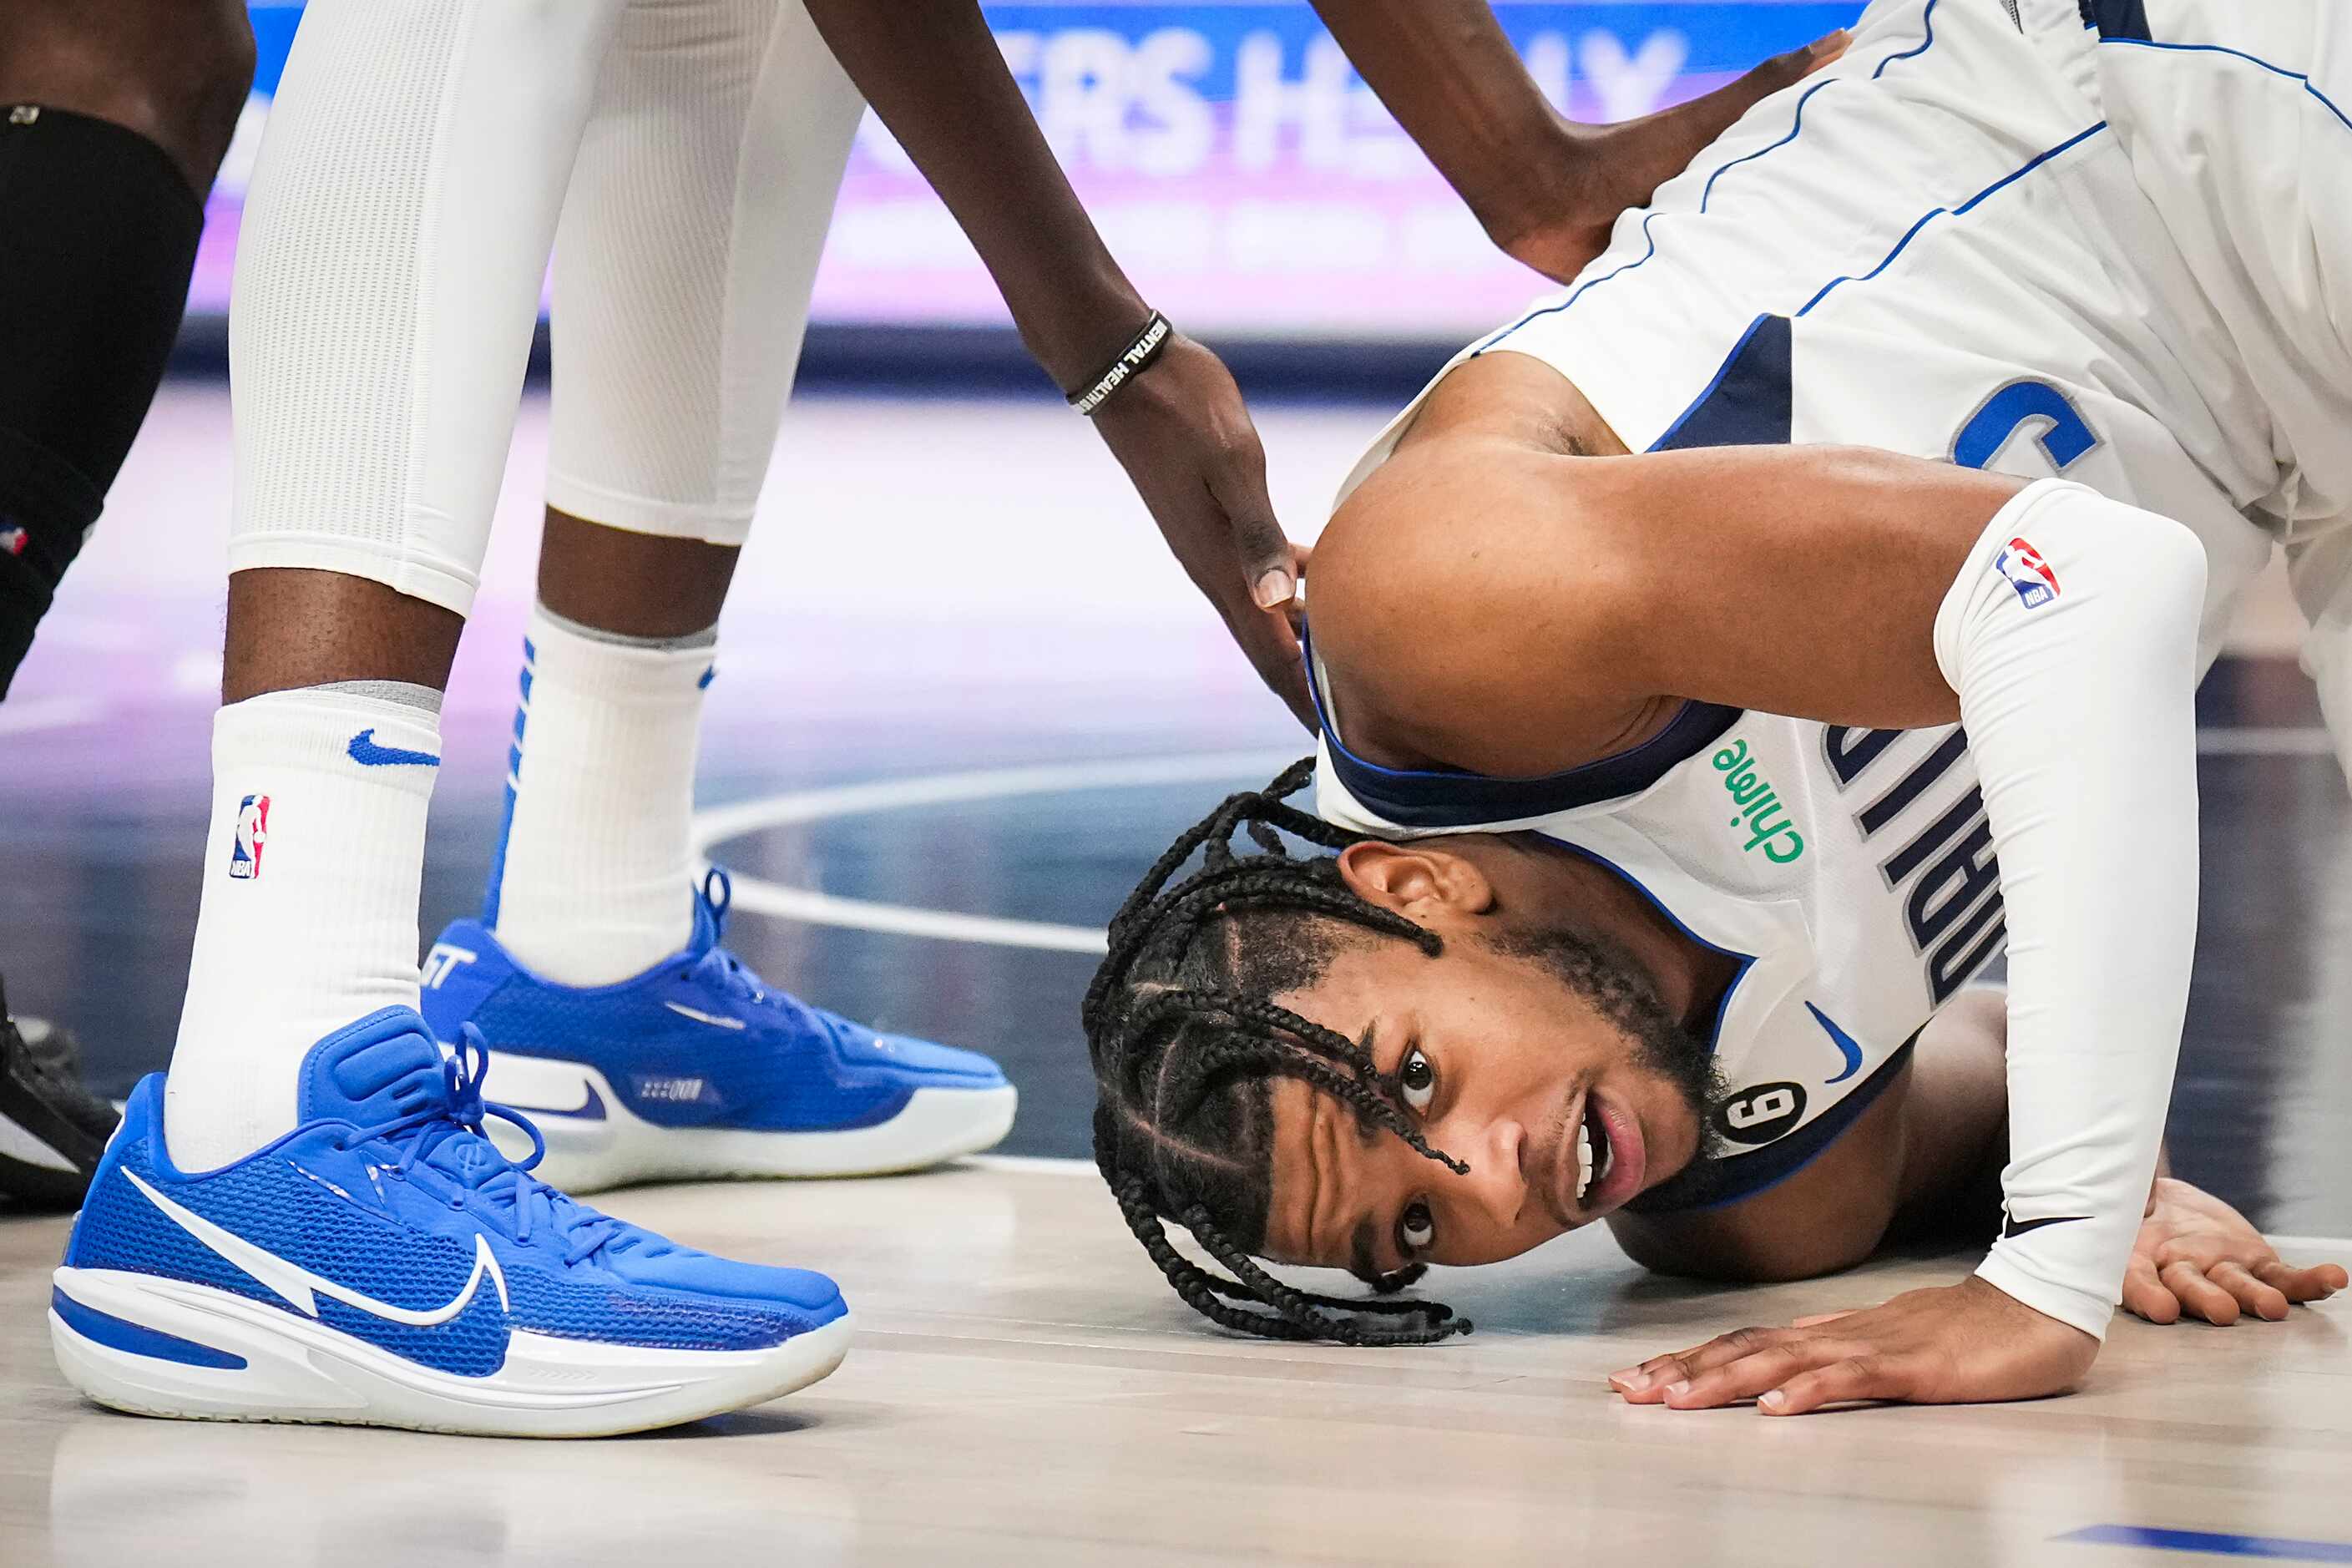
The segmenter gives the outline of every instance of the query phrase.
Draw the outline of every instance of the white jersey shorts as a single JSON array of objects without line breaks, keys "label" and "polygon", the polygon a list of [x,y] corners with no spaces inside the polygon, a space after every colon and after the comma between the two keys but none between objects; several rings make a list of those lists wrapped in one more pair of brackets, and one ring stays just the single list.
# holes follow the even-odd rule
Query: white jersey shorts
[{"label": "white jersey shorts", "polygon": [[2155,0],[2121,4],[2095,4],[2095,91],[2136,175],[2228,335],[2245,378],[2269,415],[2284,479],[2264,507],[2277,521],[2294,591],[2313,628],[2304,657],[2338,742],[2352,730],[2352,13],[2335,0]]},{"label": "white jersey shorts", "polygon": [[799,355],[814,273],[862,101],[794,0],[310,0],[274,107],[244,219],[231,331],[238,469],[230,568],[306,567],[360,574],[463,615],[477,588],[551,247],[554,368],[548,501],[574,516],[637,531],[740,545],[747,532]]},{"label": "white jersey shorts", "polygon": [[[1853,443],[2036,478],[2061,475],[2189,525],[2206,544],[2211,569],[2203,653],[2215,655],[2240,596],[2283,542],[2298,550],[2296,492],[2312,488],[2285,403],[2315,395],[2268,363],[2288,344],[2332,330],[2315,290],[2291,321],[2261,317],[2216,295],[2212,279],[2232,258],[2201,258],[2174,209],[2208,213],[2206,186],[2234,180],[2214,152],[2260,163],[2270,128],[2210,118],[2175,191],[2146,176],[2145,163],[2170,155],[2108,112],[2116,54],[2071,1],[1969,0],[1877,0],[1842,61],[1760,104],[1615,231],[1611,247],[1575,281],[1462,353],[1528,353],[1561,371],[1632,449],[1767,442]],[[2317,605],[2346,604],[2341,570],[2311,583],[2315,648],[2346,641]],[[2295,233],[2294,205],[2326,199],[2316,184],[2274,193],[2282,237]],[[1357,468],[1348,489],[1388,455],[1410,409]],[[2176,135],[2196,119],[2180,102],[2149,109]],[[2201,59],[2185,51],[2143,51],[2159,61]],[[2315,0],[2291,0],[2276,8],[2312,15]],[[2332,383],[2338,403],[2352,393],[2350,376]]]}]

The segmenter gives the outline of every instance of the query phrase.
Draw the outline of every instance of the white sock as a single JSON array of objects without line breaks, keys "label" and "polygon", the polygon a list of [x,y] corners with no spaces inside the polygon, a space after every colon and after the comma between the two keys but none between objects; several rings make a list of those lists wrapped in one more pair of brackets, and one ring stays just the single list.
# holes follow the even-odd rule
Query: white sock
[{"label": "white sock", "polygon": [[694,924],[688,831],[703,689],[711,670],[715,631],[661,642],[616,637],[569,622],[538,605],[531,616],[509,782],[507,822],[492,869],[484,918],[510,954],[534,972],[565,985],[599,985],[632,978],[686,946]]},{"label": "white sock", "polygon": [[222,708],[214,726],[214,796],[190,980],[165,1092],[165,1135],[173,1161],[184,1170],[208,1170],[241,1157],[296,1125],[298,1064],[316,1041],[376,1009],[418,1004],[418,905],[427,815],[440,752],[436,692],[369,682],[271,693]]}]

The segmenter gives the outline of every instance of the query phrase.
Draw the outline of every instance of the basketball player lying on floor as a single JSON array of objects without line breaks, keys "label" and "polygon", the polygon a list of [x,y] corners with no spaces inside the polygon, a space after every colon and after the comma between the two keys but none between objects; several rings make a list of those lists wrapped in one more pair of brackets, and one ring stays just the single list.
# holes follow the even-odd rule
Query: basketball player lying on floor
[{"label": "basketball player lying on floor", "polygon": [[[2314,631],[2306,659],[2343,749],[2347,530],[2327,523],[2352,496],[2346,276],[2303,278],[2297,258],[2352,255],[2340,196],[2234,215],[2282,137],[2352,137],[2301,85],[2342,78],[2307,5],[2264,10],[2258,41],[2219,5],[2147,5],[2159,37],[2214,39],[2288,65],[2280,92],[2238,52],[2150,50],[2047,16],[1947,2],[1874,6],[1827,79],[1759,105],[1559,298],[1459,357],[1359,467],[1313,559],[1309,658],[1324,722],[1314,816],[1286,804],[1307,769],[1231,802],[1171,847],[1118,917],[1085,1015],[1098,1086],[1097,1158],[1133,1229],[1188,1302],[1223,1325],[1275,1337],[1427,1343],[1465,1327],[1437,1303],[1388,1299],[1430,1265],[1494,1262],[1602,1217],[1633,1258],[1668,1272],[1766,1281],[1832,1271],[1963,1210],[1972,1174],[1999,1163],[2007,1221],[1974,1278],[1801,1328],[1748,1329],[1617,1375],[1624,1397],[1690,1409],[1752,1398],[1777,1414],[1851,1399],[1986,1400],[2063,1392],[2087,1373],[2118,1299],[2148,1318],[2274,1316],[2346,1285],[2342,1268],[2288,1268],[2235,1212],[2182,1183],[2153,1183],[2193,956],[2198,836],[2192,693],[2240,589],[2281,542]],[[1283,1286],[1255,1258],[1351,1268],[1377,1298],[1348,1302]],[[2007,1006],[1963,989],[2008,942]],[[1162,1220],[1186,1225],[1231,1279],[1176,1253]],[[2229,116],[2181,114],[2179,94],[2235,88]],[[2305,182],[2352,178],[2348,155],[2305,162]],[[1283,835],[1338,855],[1293,858]]]}]

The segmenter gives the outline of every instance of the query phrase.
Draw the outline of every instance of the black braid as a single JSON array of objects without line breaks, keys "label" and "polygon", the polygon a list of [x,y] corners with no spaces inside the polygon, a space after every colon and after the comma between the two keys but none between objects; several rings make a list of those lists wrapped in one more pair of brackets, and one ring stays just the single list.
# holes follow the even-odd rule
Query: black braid
[{"label": "black braid", "polygon": [[[1247,1065],[1302,1079],[1354,1107],[1368,1120],[1395,1134],[1426,1158],[1441,1163],[1458,1174],[1467,1174],[1468,1166],[1433,1148],[1412,1120],[1371,1083],[1381,1080],[1359,1044],[1268,1002],[1222,993],[1173,992],[1155,997],[1150,1005],[1158,1010],[1187,1008],[1196,1016],[1224,1016],[1255,1029],[1255,1035],[1217,1039],[1195,1051],[1179,1085],[1197,1091],[1188,1096],[1170,1090],[1180,1116],[1206,1093],[1208,1078],[1220,1071]],[[1357,1068],[1363,1076],[1349,1077],[1316,1055],[1283,1045],[1279,1034],[1303,1034]]]},{"label": "black braid", "polygon": [[[1276,1078],[1295,1079],[1349,1107],[1365,1125],[1383,1131],[1459,1174],[1469,1167],[1431,1145],[1362,1046],[1270,1000],[1304,981],[1238,988],[1202,933],[1234,917],[1293,917],[1296,928],[1318,919],[1406,941],[1434,957],[1443,948],[1436,934],[1353,893],[1331,859],[1294,858],[1283,837],[1340,851],[1361,837],[1285,804],[1312,778],[1312,757],[1289,767],[1265,790],[1232,795],[1161,854],[1110,921],[1107,956],[1081,1008],[1101,1097],[1096,1118],[1096,1159],[1134,1236],[1188,1306],[1225,1329],[1263,1338],[1372,1345],[1433,1344],[1472,1328],[1441,1302],[1390,1298],[1422,1277],[1419,1264],[1372,1279],[1373,1300],[1344,1300],[1301,1290],[1279,1281],[1249,1255],[1265,1224],[1265,1161],[1225,1157],[1213,1142],[1248,1143],[1227,1122],[1265,1110],[1265,1086]],[[1181,1222],[1230,1278],[1191,1261],[1170,1240],[1162,1216]],[[1235,852],[1236,829],[1260,853]],[[1186,1129],[1212,1133],[1211,1144],[1184,1136]],[[1202,868],[1177,879],[1197,852]]]},{"label": "black braid", "polygon": [[[1427,1344],[1472,1330],[1469,1321],[1456,1319],[1451,1308],[1441,1303],[1410,1300],[1350,1301],[1302,1291],[1280,1282],[1223,1236],[1205,1208],[1195,1205],[1182,1216],[1183,1222],[1216,1259],[1233,1270],[1243,1283],[1276,1307],[1285,1319],[1350,1345]],[[1368,1314],[1375,1318],[1403,1317],[1420,1320],[1411,1323],[1367,1322],[1342,1314]]]}]

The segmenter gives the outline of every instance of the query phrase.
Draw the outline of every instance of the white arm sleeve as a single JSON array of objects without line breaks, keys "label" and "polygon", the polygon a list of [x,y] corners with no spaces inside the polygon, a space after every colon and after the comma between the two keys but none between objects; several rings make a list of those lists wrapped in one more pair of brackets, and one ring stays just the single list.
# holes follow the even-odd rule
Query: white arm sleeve
[{"label": "white arm sleeve", "polygon": [[2003,1173],[2008,1224],[1979,1275],[2034,1310],[2103,1338],[2116,1303],[2157,1160],[2183,1023],[2195,931],[2199,861],[2193,699],[2206,558],[2195,537],[2179,524],[2059,480],[2023,489],[1989,524],[1941,605],[1934,630],[1937,664],[1958,696],[1990,812],[2011,936],[2008,1055],[2011,1160]]}]

